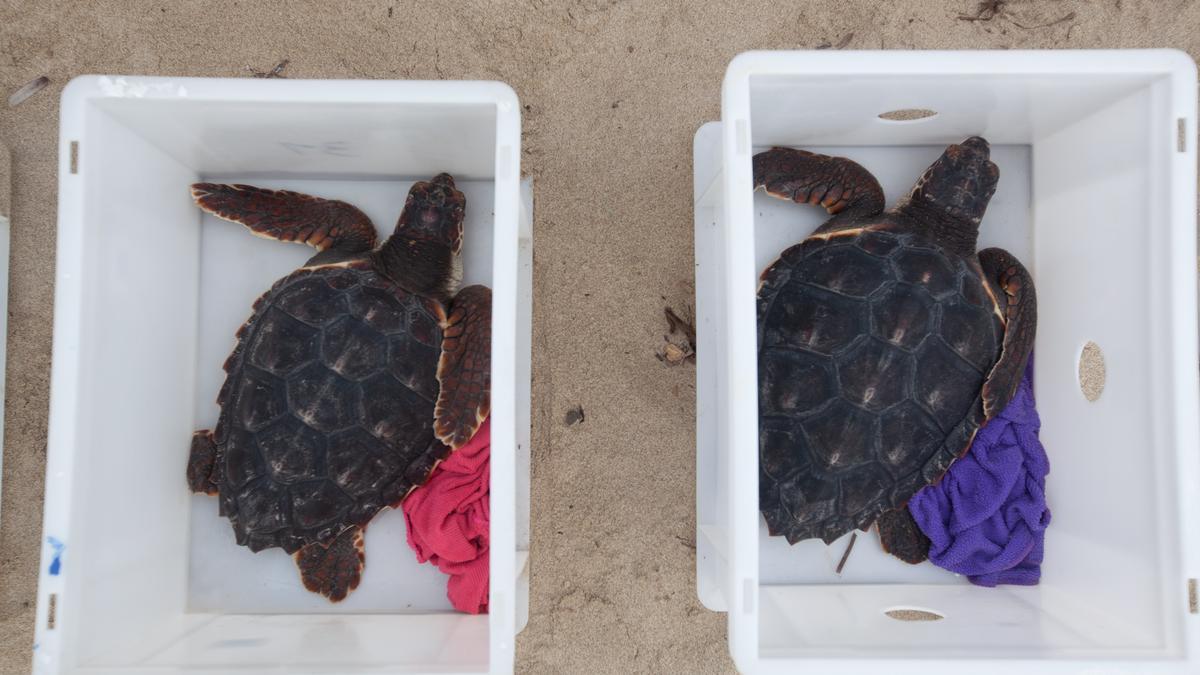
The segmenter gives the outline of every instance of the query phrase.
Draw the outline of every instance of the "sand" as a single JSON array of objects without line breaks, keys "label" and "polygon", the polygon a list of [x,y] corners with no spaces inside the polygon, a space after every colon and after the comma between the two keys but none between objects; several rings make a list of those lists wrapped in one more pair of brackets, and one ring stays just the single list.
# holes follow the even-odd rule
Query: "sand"
[{"label": "sand", "polygon": [[[725,644],[725,618],[698,605],[694,589],[694,366],[668,367],[654,357],[665,331],[664,304],[683,309],[692,297],[691,139],[698,126],[719,116],[719,88],[725,66],[736,53],[753,48],[1024,48],[1177,47],[1200,56],[1200,3],[1121,0],[1086,2],[1008,2],[987,22],[959,19],[978,15],[978,1],[686,2],[682,0],[551,2],[392,3],[244,2],[0,2],[0,101],[36,76],[49,75],[53,84],[12,109],[0,102],[0,139],[12,152],[14,191],[3,500],[0,516],[0,673],[28,672],[39,548],[51,335],[58,95],[71,76],[87,73],[240,77],[290,58],[285,75],[298,78],[469,78],[504,80],[516,89],[525,108],[523,170],[534,178],[536,213],[532,619],[518,641],[518,671],[532,673],[620,672],[701,673],[733,671]],[[576,405],[584,410],[584,422],[567,426],[564,416]]]}]

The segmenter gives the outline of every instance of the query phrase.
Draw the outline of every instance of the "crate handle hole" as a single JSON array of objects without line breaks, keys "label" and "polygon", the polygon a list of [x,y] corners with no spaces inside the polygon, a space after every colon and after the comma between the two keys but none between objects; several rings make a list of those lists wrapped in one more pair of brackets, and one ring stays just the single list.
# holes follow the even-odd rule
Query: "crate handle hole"
[{"label": "crate handle hole", "polygon": [[1088,341],[1082,348],[1079,358],[1078,375],[1081,391],[1087,400],[1093,402],[1099,399],[1105,386],[1106,378],[1106,367],[1103,353],[1098,345],[1094,342]]},{"label": "crate handle hole", "polygon": [[907,108],[883,112],[878,114],[878,118],[890,122],[897,122],[910,123],[934,118],[939,114],[937,111],[923,108]]},{"label": "crate handle hole", "polygon": [[896,607],[884,611],[885,615],[895,620],[910,622],[930,622],[943,620],[946,617],[942,614],[932,610],[907,607]]}]

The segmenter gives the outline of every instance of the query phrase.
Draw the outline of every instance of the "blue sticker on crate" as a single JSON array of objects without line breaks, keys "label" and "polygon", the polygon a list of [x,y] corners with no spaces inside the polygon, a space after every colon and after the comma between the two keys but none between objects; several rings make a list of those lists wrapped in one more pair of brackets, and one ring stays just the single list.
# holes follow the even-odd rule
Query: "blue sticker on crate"
[{"label": "blue sticker on crate", "polygon": [[65,543],[52,536],[48,536],[46,541],[53,549],[53,556],[48,571],[51,576],[55,576],[59,575],[61,571],[63,551],[65,547]]}]

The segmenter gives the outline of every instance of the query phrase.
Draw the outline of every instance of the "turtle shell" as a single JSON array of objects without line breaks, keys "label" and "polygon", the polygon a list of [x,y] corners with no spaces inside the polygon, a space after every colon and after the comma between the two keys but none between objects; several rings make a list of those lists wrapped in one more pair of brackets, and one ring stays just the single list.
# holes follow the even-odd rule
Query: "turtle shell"
[{"label": "turtle shell", "polygon": [[764,272],[758,295],[760,449],[760,507],[772,534],[786,536],[790,542],[818,536],[828,543],[852,529],[869,525],[880,513],[904,505],[917,490],[938,479],[965,450],[982,421],[981,387],[1000,351],[1004,329],[977,259],[950,253],[917,234],[861,229],[814,236],[789,249]]},{"label": "turtle shell", "polygon": [[449,451],[433,434],[434,408],[439,389],[436,372],[441,350],[443,307],[432,299],[408,293],[361,263],[302,269],[280,280],[255,305],[253,316],[239,332],[236,348],[225,364],[227,377],[218,399],[222,409],[214,437],[218,452],[215,472],[221,514],[230,518],[238,543],[255,550],[279,546],[290,553],[311,542],[326,543],[349,526],[363,526],[384,507],[397,505],[411,488],[423,482],[433,467]]}]

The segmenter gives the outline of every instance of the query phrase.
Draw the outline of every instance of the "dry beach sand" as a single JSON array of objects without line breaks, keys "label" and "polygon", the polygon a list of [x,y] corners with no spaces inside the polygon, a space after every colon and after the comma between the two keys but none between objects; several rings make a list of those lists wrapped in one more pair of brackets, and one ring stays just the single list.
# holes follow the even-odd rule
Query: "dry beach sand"
[{"label": "dry beach sand", "polygon": [[[296,78],[456,78],[504,80],[518,92],[524,109],[523,170],[535,180],[535,227],[533,550],[532,619],[518,641],[518,671],[532,673],[630,672],[679,673],[730,672],[723,617],[699,606],[694,591],[694,366],[667,367],[655,357],[665,331],[663,305],[685,308],[692,294],[691,136],[702,123],[719,117],[719,87],[726,63],[740,51],[759,48],[1068,48],[1175,47],[1200,57],[1200,3],[1127,0],[1015,2],[940,1],[686,2],[682,0],[550,2],[350,2],[26,2],[0,1],[0,101],[42,74],[52,83],[14,108],[0,102],[0,141],[12,151],[13,223],[2,507],[0,511],[0,673],[28,672],[38,565],[52,319],[58,95],[69,78],[85,73],[236,77],[290,59],[284,74]],[[567,425],[567,412],[580,405],[584,421]]]}]

